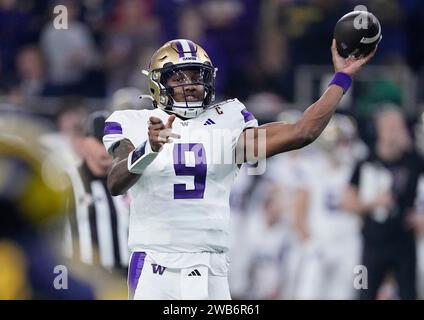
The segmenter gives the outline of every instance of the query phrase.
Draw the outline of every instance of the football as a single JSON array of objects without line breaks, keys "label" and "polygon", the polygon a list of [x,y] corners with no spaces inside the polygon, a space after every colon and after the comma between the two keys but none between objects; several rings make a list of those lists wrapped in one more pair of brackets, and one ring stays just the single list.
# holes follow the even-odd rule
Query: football
[{"label": "football", "polygon": [[371,13],[367,11],[353,11],[343,16],[336,24],[334,31],[334,37],[336,40],[336,44],[338,52],[342,57],[346,58],[351,55],[357,58],[365,56],[374,50],[382,38],[381,28],[380,23],[376,17]]}]

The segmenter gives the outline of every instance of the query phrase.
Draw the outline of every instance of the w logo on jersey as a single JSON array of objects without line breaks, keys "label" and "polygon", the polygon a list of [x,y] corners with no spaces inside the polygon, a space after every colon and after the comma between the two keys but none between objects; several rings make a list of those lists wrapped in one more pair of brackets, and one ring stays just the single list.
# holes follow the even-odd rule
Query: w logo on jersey
[{"label": "w logo on jersey", "polygon": [[164,272],[166,268],[167,267],[164,267],[160,265],[154,264],[150,264],[152,265],[153,273],[156,274],[162,275]]}]

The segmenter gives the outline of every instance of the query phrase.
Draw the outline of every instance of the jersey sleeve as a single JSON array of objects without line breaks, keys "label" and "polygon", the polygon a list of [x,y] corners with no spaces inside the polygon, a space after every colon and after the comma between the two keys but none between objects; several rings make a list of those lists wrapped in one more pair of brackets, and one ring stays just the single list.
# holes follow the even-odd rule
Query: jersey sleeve
[{"label": "jersey sleeve", "polygon": [[128,111],[116,111],[106,119],[104,129],[103,143],[105,147],[109,154],[112,154],[113,148],[116,143],[122,140],[127,139],[132,140],[131,138],[130,125],[129,121],[130,117],[125,113]]},{"label": "jersey sleeve", "polygon": [[236,99],[238,105],[239,111],[242,117],[242,128],[243,132],[244,130],[249,128],[258,127],[258,121],[250,111],[248,111],[244,104],[243,104],[237,100]]},{"label": "jersey sleeve", "polygon": [[[232,136],[233,134],[232,145],[234,151],[238,143],[240,137],[244,130],[258,126],[258,122],[251,112],[248,111],[244,104],[237,99],[230,99],[223,105],[224,109],[224,113],[229,113],[230,124],[229,126],[233,131]],[[257,164],[257,161],[256,161],[250,164]]]}]

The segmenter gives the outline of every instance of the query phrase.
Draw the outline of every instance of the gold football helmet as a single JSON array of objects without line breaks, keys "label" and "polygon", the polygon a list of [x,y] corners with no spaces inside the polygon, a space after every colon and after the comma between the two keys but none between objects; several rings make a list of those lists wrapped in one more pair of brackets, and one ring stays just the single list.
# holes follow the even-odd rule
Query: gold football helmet
[{"label": "gold football helmet", "polygon": [[[174,113],[186,118],[192,118],[197,116],[201,113],[214,101],[215,95],[215,81],[217,69],[213,67],[211,60],[203,48],[189,40],[181,39],[177,39],[166,43],[154,53],[151,59],[148,71],[143,70],[143,73],[148,77],[150,94],[153,101],[154,106],[166,111]],[[193,70],[197,72],[195,82],[185,82],[177,86],[197,85],[203,85],[204,89],[204,97],[202,101],[190,101],[177,102],[173,97],[173,90],[178,86],[169,87],[166,83],[171,76],[177,73],[182,73],[186,70]]]},{"label": "gold football helmet", "polygon": [[329,123],[320,136],[317,141],[317,145],[322,149],[330,153],[332,152],[336,152],[338,145],[349,145],[353,143],[357,137],[357,127],[356,123],[352,117],[346,115],[340,114],[334,114]]}]

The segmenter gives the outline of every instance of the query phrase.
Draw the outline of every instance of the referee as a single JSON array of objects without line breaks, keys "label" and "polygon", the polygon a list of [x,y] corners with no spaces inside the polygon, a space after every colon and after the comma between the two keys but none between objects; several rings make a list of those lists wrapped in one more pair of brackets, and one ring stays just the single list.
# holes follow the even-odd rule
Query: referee
[{"label": "referee", "polygon": [[65,254],[86,264],[99,266],[109,271],[124,275],[126,275],[129,257],[127,242],[128,235],[129,201],[127,196],[112,197],[107,189],[106,182],[107,172],[112,160],[101,142],[105,120],[109,112],[99,111],[89,115],[86,130],[86,136],[81,138],[82,163],[79,169],[80,176],[73,180],[75,210],[70,216],[65,231]]}]

